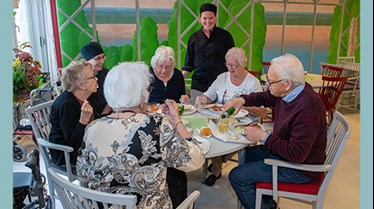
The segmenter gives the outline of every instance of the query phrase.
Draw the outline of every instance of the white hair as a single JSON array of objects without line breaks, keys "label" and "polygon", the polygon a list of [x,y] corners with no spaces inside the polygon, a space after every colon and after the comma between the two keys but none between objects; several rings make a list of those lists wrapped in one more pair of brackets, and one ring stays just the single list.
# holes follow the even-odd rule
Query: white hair
[{"label": "white hair", "polygon": [[271,60],[271,63],[270,68],[271,68],[277,72],[281,80],[282,79],[288,79],[294,82],[296,85],[305,83],[305,77],[304,70],[303,66],[301,62],[295,55],[290,54],[286,54],[275,58]]},{"label": "white hair", "polygon": [[171,61],[172,67],[173,70],[175,63],[174,51],[173,48],[166,46],[159,46],[156,50],[154,55],[151,60],[151,65],[153,69],[157,67],[158,62]]},{"label": "white hair", "polygon": [[115,109],[127,108],[140,106],[143,103],[148,101],[149,95],[148,89],[153,78],[154,77],[150,74],[148,66],[141,62],[124,62],[117,65],[110,70],[106,77],[104,84],[104,94],[109,106]]},{"label": "white hair", "polygon": [[233,48],[229,49],[225,56],[225,60],[229,59],[228,58],[228,57],[232,57],[238,62],[240,66],[245,67],[247,60],[246,55],[244,49],[236,47],[231,47]]}]

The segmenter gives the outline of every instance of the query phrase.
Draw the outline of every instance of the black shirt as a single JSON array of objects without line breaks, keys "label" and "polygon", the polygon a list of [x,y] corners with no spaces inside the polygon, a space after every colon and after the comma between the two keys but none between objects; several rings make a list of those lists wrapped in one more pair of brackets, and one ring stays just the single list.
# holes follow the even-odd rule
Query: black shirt
[{"label": "black shirt", "polygon": [[205,35],[202,29],[199,30],[192,34],[189,39],[188,44],[185,62],[185,64],[182,69],[190,72],[195,71],[192,77],[192,84],[190,88],[205,92],[217,77],[220,74],[227,71],[227,67],[225,65],[225,55],[229,49],[235,46],[233,38],[229,32],[221,28],[215,26],[212,31],[209,38]]},{"label": "black shirt", "polygon": [[[50,118],[51,122],[51,129],[49,137],[49,141],[53,143],[71,146],[75,150],[70,153],[70,161],[72,164],[76,164],[78,153],[78,149],[80,148],[86,126],[79,122],[81,111],[81,105],[77,98],[73,94],[65,90],[60,96],[56,98],[51,108]],[[50,149],[51,154],[52,162],[57,165],[65,165],[64,153],[60,151]]]},{"label": "black shirt", "polygon": [[97,76],[96,76],[98,80],[97,79],[98,88],[96,93],[91,94],[88,100],[93,108],[94,114],[94,118],[96,119],[102,117],[101,113],[102,113],[104,109],[107,104],[107,102],[105,98],[103,88],[105,79],[109,71],[108,69],[104,68],[100,71],[99,71]]},{"label": "black shirt", "polygon": [[154,81],[152,83],[153,88],[150,94],[148,102],[153,102],[164,103],[166,99],[172,99],[177,102],[179,102],[180,97],[185,94],[185,85],[184,78],[180,70],[174,68],[174,72],[170,80],[168,81],[166,87],[164,84],[160,79],[158,79],[154,72],[152,67],[149,68],[149,69],[151,73],[154,77]]}]

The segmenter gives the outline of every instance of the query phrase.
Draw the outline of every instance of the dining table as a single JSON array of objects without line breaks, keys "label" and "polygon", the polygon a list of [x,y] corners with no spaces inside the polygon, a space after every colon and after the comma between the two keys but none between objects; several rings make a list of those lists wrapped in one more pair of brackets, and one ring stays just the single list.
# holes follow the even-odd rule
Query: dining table
[{"label": "dining table", "polygon": [[[238,165],[244,164],[245,160],[245,147],[250,145],[247,143],[236,142],[230,141],[226,141],[216,137],[216,136],[212,135],[212,136],[204,138],[209,142],[210,146],[209,150],[205,154],[205,162],[203,166],[203,170],[202,181],[204,182],[206,178],[207,172],[207,168],[208,160],[211,158],[228,154],[238,152]],[[193,135],[202,138],[199,134],[199,130],[204,127],[208,127],[208,119],[216,117],[215,115],[210,115],[203,111],[197,111],[195,108],[194,110],[182,115],[182,120],[185,124],[188,130],[192,128]],[[242,118],[238,118],[239,120],[252,121],[259,121],[259,118],[248,115]]]}]

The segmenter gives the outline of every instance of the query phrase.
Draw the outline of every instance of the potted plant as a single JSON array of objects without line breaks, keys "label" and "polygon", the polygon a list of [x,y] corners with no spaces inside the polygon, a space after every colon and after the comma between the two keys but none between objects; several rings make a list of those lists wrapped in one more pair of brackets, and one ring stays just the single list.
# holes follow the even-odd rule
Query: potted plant
[{"label": "potted plant", "polygon": [[13,63],[13,101],[18,102],[28,100],[30,91],[40,86],[42,82],[42,78],[40,70],[42,67],[39,61],[33,58],[31,54],[23,50],[26,48],[32,48],[29,42],[23,42],[20,46],[13,49],[15,56]]}]

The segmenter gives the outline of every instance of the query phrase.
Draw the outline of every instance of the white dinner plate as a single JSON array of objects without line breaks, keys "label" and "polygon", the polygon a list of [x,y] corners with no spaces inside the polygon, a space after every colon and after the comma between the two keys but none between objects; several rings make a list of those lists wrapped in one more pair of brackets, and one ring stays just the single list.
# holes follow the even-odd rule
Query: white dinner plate
[{"label": "white dinner plate", "polygon": [[214,137],[225,142],[230,142],[248,144],[255,144],[251,142],[242,135],[239,133],[235,132],[231,132],[223,133],[219,132],[218,128],[216,124],[210,120],[208,123],[208,127],[210,128],[212,132]]},{"label": "white dinner plate", "polygon": [[[206,115],[210,116],[217,117],[219,116],[219,112],[217,111],[215,111],[211,108],[201,108],[203,109],[199,110],[200,113]],[[243,109],[241,109],[237,114],[232,117],[237,119],[246,117],[249,113],[247,110]]]},{"label": "white dinner plate", "polygon": [[205,138],[198,135],[194,135],[194,137],[196,140],[197,142],[198,140],[198,145],[201,149],[204,156],[205,155],[209,152],[210,148],[210,141],[209,143],[208,139]]},{"label": "white dinner plate", "polygon": [[192,105],[184,105],[184,108],[183,115],[189,115],[194,113],[198,110]]}]

